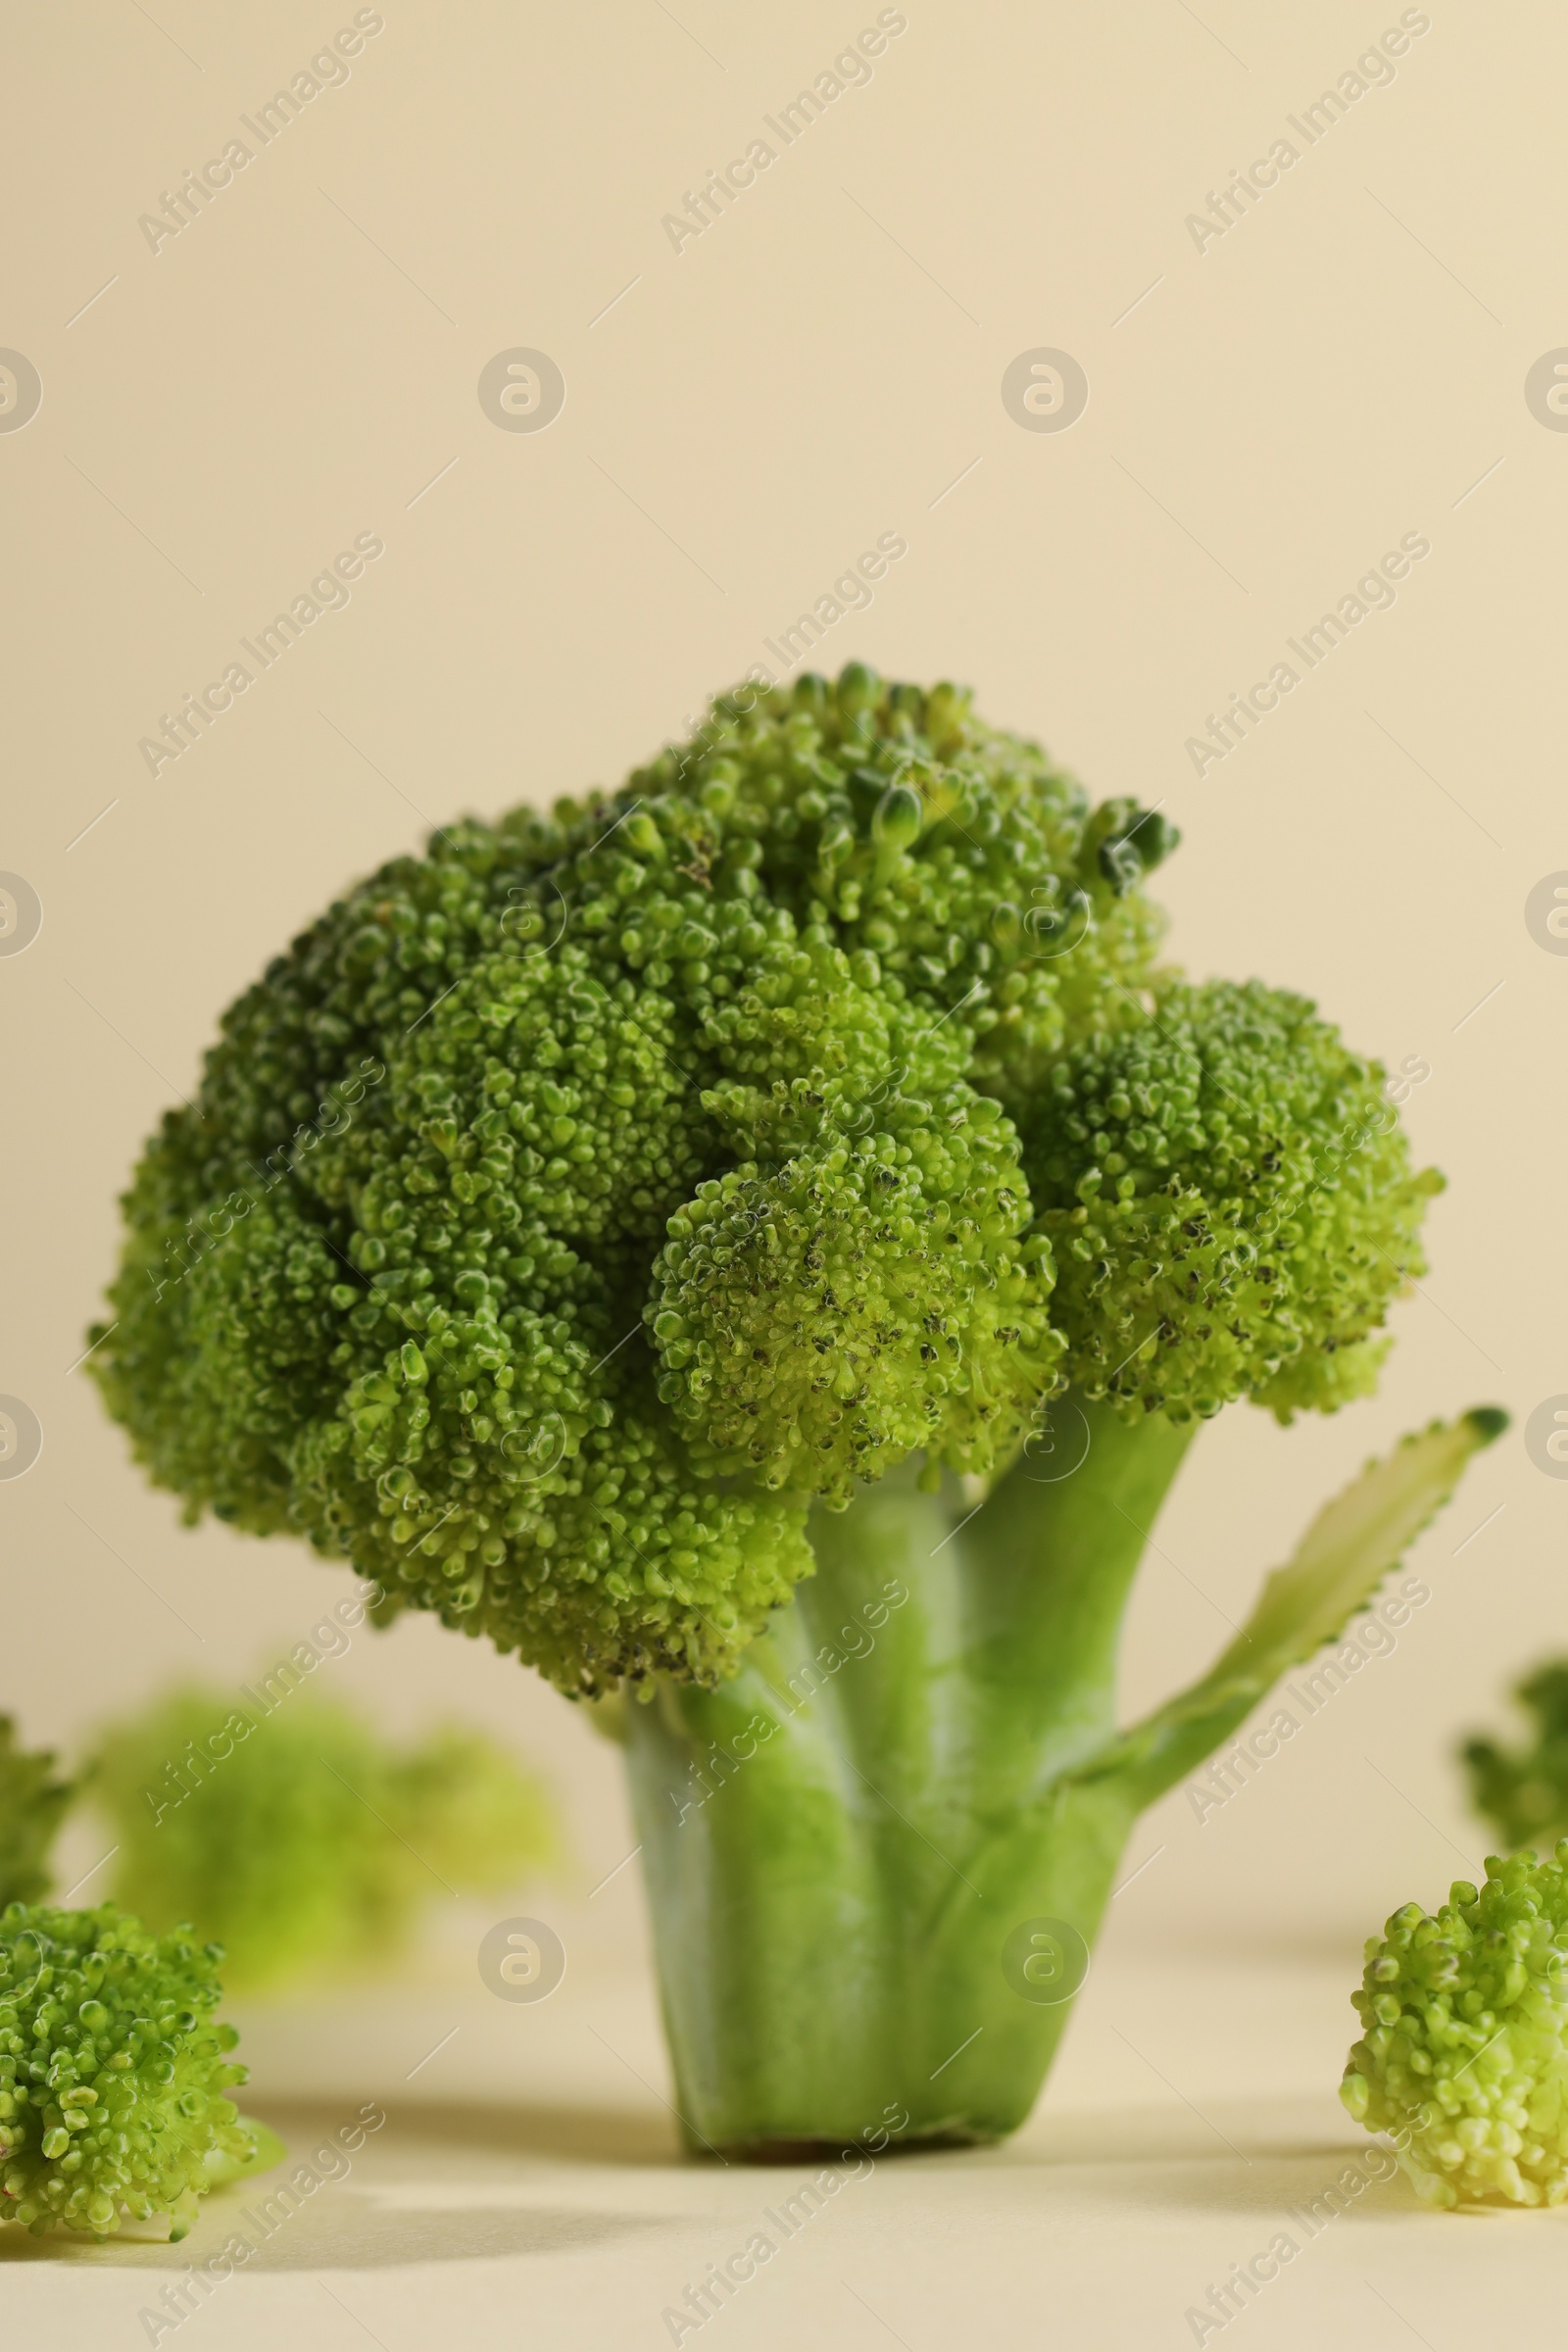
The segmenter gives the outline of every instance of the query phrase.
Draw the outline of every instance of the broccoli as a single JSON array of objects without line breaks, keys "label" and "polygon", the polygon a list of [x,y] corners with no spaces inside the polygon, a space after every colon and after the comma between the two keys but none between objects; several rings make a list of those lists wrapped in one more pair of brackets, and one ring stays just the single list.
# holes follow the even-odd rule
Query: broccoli
[{"label": "broccoli", "polygon": [[406,1949],[415,1922],[433,1897],[505,1889],[553,1855],[554,1833],[544,1792],[488,1737],[454,1726],[438,1730],[416,1747],[399,1751],[350,1708],[313,1695],[294,1697],[258,1721],[219,1689],[185,1688],[105,1736],[92,1773],[91,1793],[109,1818],[119,1850],[114,1892],[154,1927],[189,1921],[226,1949],[225,1981],[234,1991],[275,1988],[296,1980],[383,1967]]},{"label": "broccoli", "polygon": [[293,1534],[378,1581],[384,1619],[415,1606],[535,1666],[572,1699],[633,1694],[621,1716],[683,2116],[691,2142],[760,2155],[852,2137],[894,2100],[908,2110],[902,2143],[996,2138],[1028,2113],[1067,2012],[1009,1982],[1003,1947],[1042,1919],[1093,1936],[1134,1816],[1239,1723],[1278,1672],[1340,1631],[1502,1419],[1475,1413],[1410,1441],[1332,1506],[1211,1675],[1130,1733],[1114,1730],[1117,1630],[1148,1530],[1197,1427],[1233,1399],[1329,1411],[1375,1385],[1388,1304],[1423,1266],[1418,1226],[1439,1177],[1412,1169],[1382,1076],[1300,998],[1252,983],[1194,985],[1158,961],[1163,921],[1143,887],[1178,836],[1128,797],[1099,807],[1033,743],[983,724],[955,686],[888,685],[855,662],[837,678],[744,686],[618,790],[449,826],[334,904],[229,1009],[194,1104],[168,1112],[125,1195],[127,1240],[93,1369],[153,1479],[240,1530]]},{"label": "broccoli", "polygon": [[49,1856],[64,1815],[77,1793],[74,1785],[54,1778],[55,1756],[52,1751],[27,1751],[18,1747],[15,1724],[10,1716],[0,1716],[0,1910],[13,1901],[33,1902],[50,1887]]},{"label": "broccoli", "polygon": [[1385,1937],[1368,1939],[1363,1987],[1351,1996],[1366,2033],[1350,2049],[1340,2097],[1354,2120],[1391,2135],[1400,2164],[1422,2201],[1442,2207],[1492,2201],[1551,2206],[1568,2199],[1568,1838],[1545,1863],[1529,1850],[1510,1859],[1488,1857],[1484,1886],[1458,1881],[1435,1917],[1411,1901],[1388,1919]]},{"label": "broccoli", "polygon": [[1534,1721],[1533,1741],[1512,1749],[1503,1748],[1488,1738],[1474,1737],[1460,1750],[1470,1776],[1472,1800],[1478,1812],[1489,1820],[1510,1851],[1527,1842],[1545,1847],[1568,1831],[1568,1661],[1547,1662],[1515,1687],[1514,1698]]},{"label": "broccoli", "polygon": [[200,2196],[218,2183],[270,2166],[283,2151],[271,2132],[240,2116],[224,2092],[246,2079],[246,2068],[225,2058],[238,2039],[233,2028],[210,2021],[221,1993],[215,1973],[221,1947],[197,1947],[186,1929],[159,1937],[110,1902],[89,1910],[64,1910],[13,1901],[0,1914],[0,2218],[43,2234],[58,2224],[105,2238],[127,2218],[143,2222],[167,2211],[172,2239],[186,2235]]}]

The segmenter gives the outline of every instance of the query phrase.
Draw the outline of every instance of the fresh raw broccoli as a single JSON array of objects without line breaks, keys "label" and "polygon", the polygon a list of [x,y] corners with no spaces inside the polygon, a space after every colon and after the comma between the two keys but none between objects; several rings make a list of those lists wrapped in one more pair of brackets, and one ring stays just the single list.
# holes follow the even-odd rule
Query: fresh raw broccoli
[{"label": "fresh raw broccoli", "polygon": [[15,1725],[9,1716],[0,1716],[0,1909],[11,1902],[32,1902],[42,1895],[50,1886],[49,1857],[65,1812],[77,1792],[74,1786],[55,1777],[56,1756],[50,1751],[26,1751],[18,1746]]},{"label": "fresh raw broccoli", "polygon": [[417,1746],[400,1751],[349,1707],[312,1695],[286,1696],[271,1714],[241,1708],[220,1689],[186,1688],[106,1736],[94,1767],[91,1792],[109,1818],[119,1848],[115,1892],[154,1926],[189,1921],[222,1942],[230,1989],[273,1988],[298,1979],[385,1967],[406,1949],[415,1924],[433,1899],[505,1889],[554,1855],[554,1832],[545,1792],[488,1737],[454,1726],[438,1730]]},{"label": "fresh raw broccoli", "polygon": [[232,2027],[211,2022],[221,1992],[215,1973],[221,1948],[196,1945],[186,1929],[159,1937],[110,1902],[86,1911],[12,1903],[0,1913],[0,2217],[42,2234],[58,2224],[105,2238],[126,2218],[143,2221],[168,2212],[171,2238],[186,2235],[200,2196],[216,2184],[274,2163],[282,2148],[270,2132],[240,2116],[224,2092],[245,2081],[247,2069],[226,2059],[238,2038]]},{"label": "fresh raw broccoli", "polygon": [[1532,1740],[1510,1750],[1482,1736],[1467,1740],[1461,1752],[1470,1776],[1472,1800],[1478,1812],[1490,1820],[1509,1850],[1528,1843],[1543,1848],[1568,1832],[1568,1660],[1544,1664],[1515,1688],[1514,1697],[1534,1722]]},{"label": "fresh raw broccoli", "polygon": [[982,724],[956,687],[890,686],[855,662],[837,680],[741,688],[619,790],[454,825],[345,895],[228,1011],[195,1103],[167,1113],[126,1195],[127,1246],[93,1368],[155,1480],[243,1530],[293,1533],[378,1580],[386,1615],[416,1606],[537,1666],[572,1698],[634,1690],[623,1720],[684,2117],[695,2140],[751,2151],[834,2140],[903,2102],[905,2140],[996,2137],[1028,2112],[1065,2015],[1010,1981],[1007,1938],[1047,1914],[1092,1936],[1134,1815],[1232,1730],[1282,1669],[1339,1632],[1501,1419],[1476,1414],[1411,1441],[1330,1509],[1214,1673],[1130,1734],[1114,1732],[1117,1630],[1147,1531],[1196,1428],[1233,1398],[1328,1410],[1373,1387],[1387,1304],[1423,1266],[1417,1230],[1437,1175],[1412,1171],[1382,1076],[1301,999],[1252,983],[1193,985],[1157,962],[1163,921],[1141,885],[1178,838],[1159,813],[1089,799],[1035,744]]},{"label": "fresh raw broccoli", "polygon": [[1391,2135],[1400,2164],[1421,2199],[1438,2207],[1488,2201],[1555,2206],[1568,2198],[1568,1838],[1543,1863],[1532,1850],[1509,1859],[1488,1857],[1483,1887],[1460,1880],[1435,1917],[1410,1901],[1388,1920],[1385,1937],[1368,1939],[1363,1986],[1351,1997],[1366,2033],[1350,2049],[1340,2097],[1354,2120]]}]

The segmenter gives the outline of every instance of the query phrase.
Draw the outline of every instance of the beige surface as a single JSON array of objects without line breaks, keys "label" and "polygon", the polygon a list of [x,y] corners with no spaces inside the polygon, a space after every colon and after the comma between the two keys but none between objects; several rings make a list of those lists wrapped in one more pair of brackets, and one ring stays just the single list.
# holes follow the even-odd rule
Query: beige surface
[{"label": "beige surface", "polygon": [[[186,1530],[139,1482],[74,1361],[113,1250],[114,1199],[142,1134],[193,1075],[220,1007],[342,882],[455,812],[612,778],[749,664],[885,530],[909,549],[820,655],[972,680],[993,716],[1039,732],[1097,788],[1160,801],[1188,837],[1161,882],[1183,957],[1313,988],[1366,1048],[1431,1067],[1407,1104],[1415,1143],[1451,1176],[1382,1397],[1340,1420],[1286,1432],[1239,1407],[1203,1439],[1160,1528],[1128,1642],[1130,1705],[1201,1663],[1315,1500],[1365,1453],[1430,1413],[1496,1396],[1521,1415],[1568,1385],[1563,1330],[1561,1014],[1568,965],[1526,932],[1526,894],[1567,861],[1555,705],[1567,441],[1526,409],[1525,372],[1567,336],[1553,220],[1567,31],[1556,10],[1432,6],[1430,30],[1311,147],[1286,126],[1400,14],[1357,6],[906,7],[907,27],[719,220],[676,253],[660,221],[876,17],[813,0],[783,15],[708,0],[558,9],[407,4],[179,235],[151,245],[138,218],[230,139],[354,11],[88,0],[6,19],[8,268],[0,340],[38,368],[43,406],[0,446],[9,696],[0,860],[41,895],[42,934],[0,967],[6,1079],[0,1386],[40,1415],[43,1458],[0,1496],[6,1705],[64,1742],[180,1670],[232,1678],[308,1626],[341,1579],[288,1548]],[[1568,1642],[1560,1565],[1568,1489],[1536,1471],[1516,1436],[1484,1460],[1416,1561],[1433,1599],[1247,1792],[1200,1824],[1179,1792],[1143,1829],[1119,1935],[1152,1985],[1173,1941],[1353,1947],[1369,1923],[1479,1857],[1447,1758],[1453,1735],[1542,1644]],[[1024,2155],[878,2178],[854,2214],[851,2278],[913,2347],[971,2337],[974,2311],[1010,2279],[1034,2339],[1069,2300],[1079,2342],[1129,2340],[1111,2316],[1147,2275],[1146,2340],[1178,2340],[1189,2277],[1251,2247],[1250,2174],[1050,2166]],[[636,1873],[584,1899],[630,1847],[613,1757],[532,1678],[423,1622],[361,1641],[330,1673],[400,1722],[448,1704],[513,1733],[551,1768],[578,1817],[577,1952],[638,1955]],[[627,2265],[657,2340],[656,2283],[689,2259],[682,2236],[654,2263],[640,2222],[594,2249],[408,2279],[359,2277],[354,2293],[389,2347],[425,2339],[461,2278],[513,2314],[546,2313],[557,2341],[637,2340]],[[1198,776],[1185,742],[1409,532],[1432,551],[1240,747]],[[365,531],[386,552],[180,759],[151,775],[137,745]],[[1369,2271],[1437,2345],[1459,2340],[1494,2272],[1493,2224],[1402,2230],[1390,2209]],[[1218,2034],[1166,2072],[1273,2146],[1294,2129],[1272,2092],[1327,2093],[1347,2022],[1340,1962],[1335,2026],[1294,2074]],[[538,2196],[729,2222],[750,2186],[546,2167]],[[1066,349],[1088,372],[1089,408],[1068,432],[1021,431],[1001,401],[1003,370],[1038,347]],[[521,346],[560,365],[566,406],[546,432],[499,431],[475,396],[485,364]],[[1185,218],[1282,134],[1304,152],[1248,215],[1200,252]],[[1339,2244],[1315,2268],[1320,2319],[1375,2342]],[[826,2265],[811,2317],[829,2341],[874,2341]],[[191,2327],[242,2345],[264,2323],[213,2313]],[[298,2279],[231,2289],[275,2316]],[[56,2274],[27,2267],[7,2283],[37,2302]],[[322,2343],[357,2337],[316,2298]]]},{"label": "beige surface", "polygon": [[[681,2163],[663,2105],[656,2021],[648,1997],[608,1973],[576,1980],[537,2010],[507,2008],[459,1983],[342,2009],[251,2021],[247,2041],[259,2063],[256,2105],[288,2139],[290,2163],[249,2189],[214,2196],[183,2245],[74,2245],[62,2262],[24,2242],[0,2245],[0,2290],[23,2339],[75,2352],[145,2340],[168,2287],[184,2293],[193,2315],[160,2342],[267,2352],[280,2340],[338,2346],[667,2346],[689,2288],[762,2233],[774,2251],[718,2314],[678,2340],[784,2352],[806,2341],[851,2352],[899,2341],[911,2352],[983,2344],[1067,2345],[1084,2352],[1191,2344],[1210,2289],[1272,2247],[1279,2266],[1239,2320],[1204,2335],[1294,2352],[1382,2352],[1398,2343],[1556,2345],[1566,2215],[1439,2217],[1423,2212],[1324,2091],[1344,2042],[1343,1972],[1318,1961],[1224,1962],[1183,1947],[1154,1956],[1113,1931],[1096,1970],[1096,1995],[1071,2028],[1052,2098],[1010,2145],[976,2154],[839,2159],[815,2210],[799,2192],[821,2172]],[[177,2283],[238,2237],[252,2250],[209,2290]],[[387,2121],[348,2161],[323,2151],[367,2108]],[[441,2032],[455,2035],[409,2086],[400,2080]],[[275,2198],[303,2158],[320,2184]]]}]

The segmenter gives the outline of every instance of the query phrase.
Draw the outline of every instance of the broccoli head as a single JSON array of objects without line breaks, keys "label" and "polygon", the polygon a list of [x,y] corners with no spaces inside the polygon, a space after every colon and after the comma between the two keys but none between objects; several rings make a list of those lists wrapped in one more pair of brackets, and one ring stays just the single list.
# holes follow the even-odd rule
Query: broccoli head
[{"label": "broccoli head", "polygon": [[1412,1175],[1377,1065],[1352,1054],[1304,1000],[1254,986],[1192,986],[1157,962],[1162,922],[1142,885],[1177,835],[1126,798],[1099,807],[1034,744],[981,723],[958,689],[886,685],[861,665],[718,698],[705,726],[612,791],[451,826],[346,894],[228,1011],[195,1102],[168,1113],[126,1194],[127,1242],[93,1368],[153,1476],[201,1511],[257,1534],[291,1530],[380,1582],[388,1610],[416,1605],[535,1664],[572,1696],[662,1674],[712,1686],[814,1563],[806,1518],[916,1454],[927,1475],[991,1472],[1016,1456],[1047,1398],[1069,1382],[1122,1413],[1191,1423],[1237,1397],[1328,1409],[1371,1385],[1386,1306],[1413,1271],[1430,1176]]},{"label": "broccoli head", "polygon": [[545,1793],[492,1739],[456,1725],[439,1729],[415,1747],[396,1747],[349,1706],[313,1696],[286,1697],[258,1720],[219,1689],[175,1690],[103,1739],[90,1785],[118,1842],[115,1893],[154,1927],[188,1921],[222,1943],[228,1984],[244,1991],[275,1988],[299,1979],[385,1968],[405,1951],[416,1920],[434,1898],[503,1890],[554,1856],[556,1832]]},{"label": "broccoli head", "polygon": [[220,1947],[199,1947],[184,1929],[160,1937],[111,1903],[76,1912],[13,1902],[0,1913],[0,2217],[42,2234],[58,2224],[105,2237],[126,2218],[144,2221],[167,2211],[175,2239],[187,2233],[197,2198],[215,2183],[271,2159],[272,2137],[241,2118],[224,2092],[245,2080],[246,2069],[226,2059],[237,2038],[233,2029],[211,2021],[221,1992],[215,1974]]},{"label": "broccoli head", "polygon": [[28,1751],[19,1747],[14,1721],[8,1716],[0,1716],[0,1909],[13,1901],[31,1902],[47,1891],[50,1882],[49,1856],[64,1815],[77,1792],[74,1786],[55,1777],[56,1756],[50,1751]]},{"label": "broccoli head", "polygon": [[1544,1847],[1568,1830],[1568,1661],[1557,1660],[1542,1666],[1517,1686],[1514,1696],[1533,1721],[1531,1740],[1511,1749],[1480,1736],[1467,1740],[1461,1752],[1470,1776],[1472,1800],[1478,1812],[1490,1820],[1508,1849],[1530,1843]]},{"label": "broccoli head", "polygon": [[1566,1838],[1545,1863],[1529,1851],[1507,1860],[1490,1856],[1483,1887],[1457,1881],[1435,1917],[1409,1902],[1388,1920],[1385,1937],[1368,1940],[1362,1988],[1351,1997],[1366,2032],[1350,2050],[1340,2096],[1351,2116],[1371,2130],[1387,2132],[1419,2197],[1438,2207],[1489,2201],[1552,2206],[1568,2200],[1568,1843]]}]

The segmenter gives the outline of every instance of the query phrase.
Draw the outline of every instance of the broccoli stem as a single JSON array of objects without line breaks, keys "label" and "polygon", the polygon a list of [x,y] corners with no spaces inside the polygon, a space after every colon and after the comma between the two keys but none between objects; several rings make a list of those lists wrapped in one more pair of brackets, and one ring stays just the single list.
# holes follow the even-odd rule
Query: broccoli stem
[{"label": "broccoli stem", "polygon": [[1104,1405],[1078,1403],[1055,1414],[1069,1457],[1082,1413],[1089,1452],[1068,1476],[1025,1453],[977,1511],[956,1479],[925,1494],[906,1467],[812,1524],[818,1570],[747,1651],[738,1677],[713,1691],[662,1681],[653,1703],[627,1709],[628,1757],[682,2120],[694,2146],[787,2159],[892,2131],[894,2144],[990,2141],[1015,2129],[1033,2105],[1072,2004],[1021,1997],[1002,1969],[1003,1943],[1024,1922],[1058,1919],[1092,1943],[1140,1797],[1116,1775],[1077,1782],[1069,1775],[1113,1735],[1116,1650],[1125,1600],[1151,1526],[1193,1434],[1153,1414],[1131,1426]]},{"label": "broccoli stem", "polygon": [[992,2140],[1018,2126],[1031,2108],[1065,2022],[1072,1983],[1018,1941],[1060,1922],[1085,1966],[1132,1820],[1236,1729],[1282,1672],[1335,1640],[1450,1494],[1468,1460],[1506,1427],[1506,1414],[1485,1406],[1408,1436],[1320,1509],[1286,1564],[1267,1576],[1250,1616],[1206,1673],[1124,1731],[1113,1728],[1116,1646],[1126,1595],[1151,1526],[1189,1439],[1157,1414],[1129,1425],[1105,1407],[1070,1401],[1056,1411],[1059,1452],[1031,1444],[977,1511],[956,1481],[926,1495],[906,1467],[815,1527],[817,1572],[743,1654],[739,1675],[713,1691],[662,1681],[652,1703],[627,1709],[627,1751],[683,2124],[693,2143],[761,2159],[788,2159],[857,2141],[903,2145]]}]

